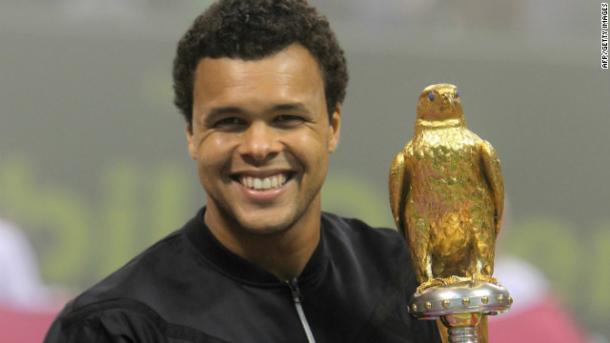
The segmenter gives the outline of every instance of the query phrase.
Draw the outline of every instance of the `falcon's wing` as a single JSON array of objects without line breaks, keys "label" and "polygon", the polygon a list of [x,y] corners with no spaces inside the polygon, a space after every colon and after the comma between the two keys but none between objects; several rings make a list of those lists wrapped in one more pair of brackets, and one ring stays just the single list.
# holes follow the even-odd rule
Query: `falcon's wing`
[{"label": "falcon's wing", "polygon": [[389,182],[389,190],[391,211],[398,230],[406,237],[408,236],[407,228],[407,224],[404,220],[404,214],[405,208],[404,206],[405,194],[409,187],[409,177],[407,167],[405,163],[405,157],[404,153],[405,149],[402,149],[396,156],[393,161],[390,169]]},{"label": "falcon's wing", "polygon": [[495,218],[496,238],[499,233],[501,227],[504,203],[504,184],[500,166],[500,162],[492,145],[486,141],[481,144],[481,158],[484,175],[488,184],[491,188],[491,192],[493,197],[495,212]]}]

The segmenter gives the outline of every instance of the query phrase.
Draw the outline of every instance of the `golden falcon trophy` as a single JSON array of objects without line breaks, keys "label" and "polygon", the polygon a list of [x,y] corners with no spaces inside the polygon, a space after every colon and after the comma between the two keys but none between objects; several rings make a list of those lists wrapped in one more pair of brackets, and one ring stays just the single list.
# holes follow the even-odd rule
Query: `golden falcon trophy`
[{"label": "golden falcon trophy", "polygon": [[398,229],[402,232],[411,250],[412,262],[420,284],[410,302],[409,312],[418,319],[439,319],[446,328],[439,324],[439,329],[444,342],[488,343],[486,315],[494,315],[508,310],[513,302],[509,294],[493,276],[495,241],[501,227],[504,196],[504,189],[499,160],[492,145],[475,134],[466,127],[460,98],[456,86],[449,84],[436,84],[425,88],[418,99],[415,135],[396,156],[391,167],[389,181],[391,210]]}]

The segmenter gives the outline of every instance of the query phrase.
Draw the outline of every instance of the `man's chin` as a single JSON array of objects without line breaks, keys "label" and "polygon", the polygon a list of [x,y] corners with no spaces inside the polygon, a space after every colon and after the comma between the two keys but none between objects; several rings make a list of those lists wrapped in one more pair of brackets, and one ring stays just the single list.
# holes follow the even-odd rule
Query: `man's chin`
[{"label": "man's chin", "polygon": [[247,220],[240,220],[240,229],[248,234],[265,236],[266,235],[273,235],[282,233],[288,231],[292,227],[293,221],[283,220],[264,220],[266,219],[256,220],[249,219]]},{"label": "man's chin", "polygon": [[255,211],[259,213],[249,212],[251,213],[243,213],[236,217],[241,230],[249,234],[256,235],[272,235],[282,233],[287,231],[294,225],[298,218],[294,215],[289,213],[273,213],[276,211]]}]

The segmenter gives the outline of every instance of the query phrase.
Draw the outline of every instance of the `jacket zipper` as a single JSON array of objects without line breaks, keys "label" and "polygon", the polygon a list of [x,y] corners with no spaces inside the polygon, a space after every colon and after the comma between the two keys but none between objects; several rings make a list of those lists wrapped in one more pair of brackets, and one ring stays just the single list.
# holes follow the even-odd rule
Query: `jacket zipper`
[{"label": "jacket zipper", "polygon": [[291,291],[292,296],[294,305],[297,312],[302,325],[307,337],[308,343],[316,343],[312,332],[302,307],[302,298],[297,279],[296,278],[286,282],[288,285]]}]

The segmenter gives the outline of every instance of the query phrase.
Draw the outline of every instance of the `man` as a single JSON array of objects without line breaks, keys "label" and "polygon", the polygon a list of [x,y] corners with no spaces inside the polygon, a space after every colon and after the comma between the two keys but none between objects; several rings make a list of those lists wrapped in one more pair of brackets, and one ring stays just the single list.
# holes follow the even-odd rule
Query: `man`
[{"label": "man", "polygon": [[326,175],[329,156],[337,147],[341,125],[341,107],[348,78],[344,55],[325,19],[303,0],[220,0],[199,17],[179,43],[174,66],[175,103],[186,118],[188,151],[197,164],[200,181],[207,195],[207,205],[182,228],[154,245],[116,272],[69,303],[50,329],[46,342],[427,342],[439,340],[433,324],[418,322],[407,315],[407,299],[417,286],[405,245],[396,231],[376,230],[359,221],[321,213],[320,191]]}]

